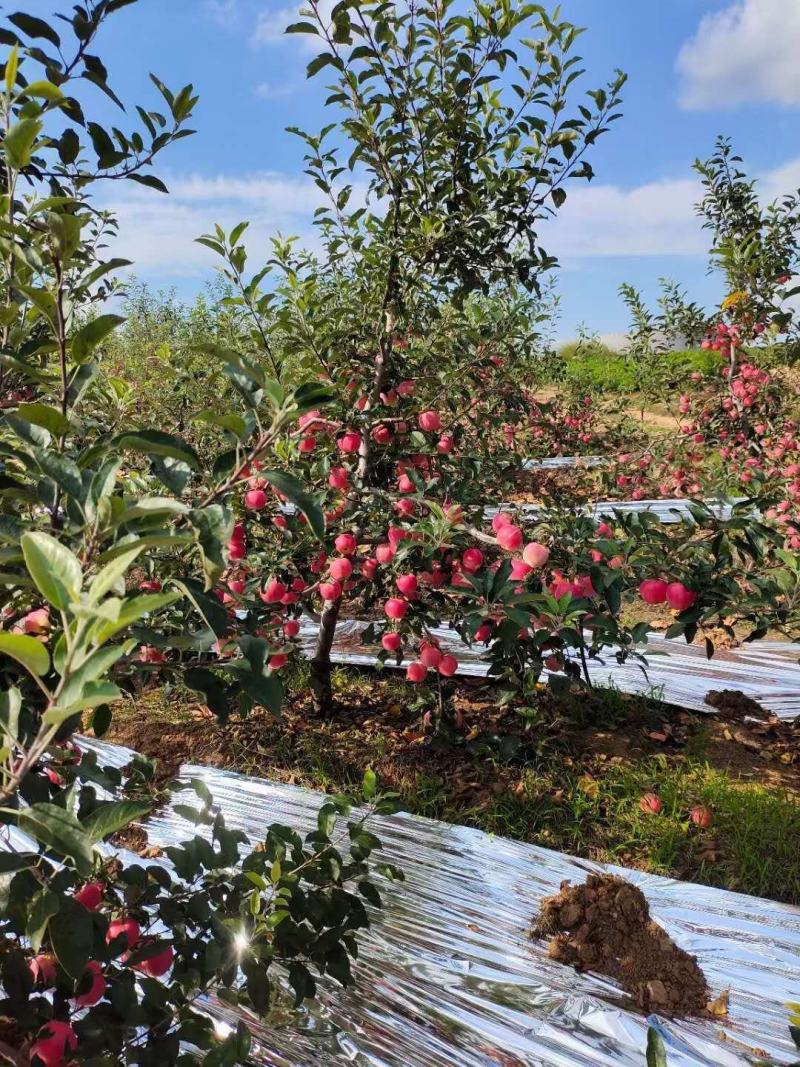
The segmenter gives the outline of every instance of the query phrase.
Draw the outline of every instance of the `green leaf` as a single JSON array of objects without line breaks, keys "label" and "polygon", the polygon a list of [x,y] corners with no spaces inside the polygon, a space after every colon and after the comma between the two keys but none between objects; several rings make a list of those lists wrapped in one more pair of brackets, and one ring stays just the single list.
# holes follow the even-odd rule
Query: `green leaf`
[{"label": "green leaf", "polygon": [[79,980],[84,974],[94,946],[94,920],[90,911],[69,897],[62,897],[61,908],[50,920],[48,931],[54,954],[63,970],[75,980]]},{"label": "green leaf", "polygon": [[185,462],[194,470],[200,470],[200,460],[194,450],[179,437],[158,430],[143,430],[120,434],[109,443],[111,448],[141,452],[151,456],[155,455],[168,456]]},{"label": "green leaf", "polygon": [[42,80],[30,83],[24,90],[24,95],[33,97],[37,97],[53,103],[59,102],[65,99],[64,95],[60,89],[50,81]]},{"label": "green leaf", "polygon": [[28,36],[34,38],[42,38],[59,48],[61,43],[58,33],[46,22],[42,19],[23,12],[17,12],[8,16],[10,22]]},{"label": "green leaf", "polygon": [[99,842],[132,822],[145,816],[151,810],[152,806],[148,801],[114,801],[101,804],[88,816],[83,821],[83,827],[91,842]]},{"label": "green leaf", "polygon": [[206,705],[216,716],[219,722],[223,724],[227,722],[231,708],[231,702],[228,698],[226,688],[219,679],[209,670],[196,666],[185,671],[182,678],[183,683],[189,688],[202,694],[205,700]]},{"label": "green leaf", "polygon": [[65,435],[69,429],[69,420],[57,409],[41,403],[23,403],[18,406],[18,415],[29,422],[44,428],[56,436]]},{"label": "green leaf", "polygon": [[667,1062],[666,1050],[660,1034],[652,1025],[648,1030],[647,1045],[647,1067],[668,1067]]},{"label": "green leaf", "polygon": [[27,568],[37,587],[47,601],[59,610],[65,610],[69,604],[78,600],[82,586],[83,577],[80,563],[71,551],[51,536],[42,532],[32,532],[22,535],[21,544]]},{"label": "green leaf", "polygon": [[14,90],[18,68],[18,47],[14,44],[6,62],[5,81],[6,90],[10,93]]},{"label": "green leaf", "polygon": [[20,689],[12,687],[7,691],[0,693],[0,728],[11,743],[15,743],[18,739],[19,725],[19,718],[22,701]]},{"label": "green leaf", "polygon": [[84,488],[80,471],[75,462],[67,457],[56,452],[37,448],[34,452],[34,457],[42,472],[57,485],[71,498],[80,504],[84,497]]},{"label": "green leaf", "polygon": [[47,888],[41,888],[31,899],[28,905],[28,910],[26,926],[26,935],[29,939],[31,948],[34,953],[38,952],[42,942],[47,925],[52,916],[56,914],[60,907],[61,897],[55,892]]},{"label": "green leaf", "polygon": [[123,694],[116,685],[107,681],[96,681],[87,683],[79,689],[76,685],[69,694],[62,696],[59,703],[50,708],[42,717],[44,723],[56,726],[82,711],[114,702],[122,698]]},{"label": "green leaf", "polygon": [[73,685],[81,687],[102,677],[125,655],[129,653],[137,644],[135,639],[131,638],[119,645],[110,646],[93,651],[83,662],[75,672],[70,675],[69,681],[62,691],[60,703],[67,703],[73,698],[69,688]]},{"label": "green leaf", "polygon": [[126,176],[128,180],[134,181],[136,183],[163,193],[169,193],[168,188],[163,181],[155,175],[132,173]]},{"label": "green leaf", "polygon": [[363,797],[368,800],[374,798],[377,787],[377,779],[374,770],[368,768],[365,772],[363,779],[362,790]]},{"label": "green leaf", "polygon": [[[169,531],[161,533],[144,535],[135,542],[145,548],[162,549],[170,550],[175,548],[192,544],[194,540],[192,533],[180,533]],[[125,540],[102,553],[98,558],[100,562],[105,563],[127,553],[133,542],[129,540]]]},{"label": "green leaf", "polygon": [[323,540],[325,533],[325,522],[323,512],[313,497],[305,491],[300,482],[292,476],[280,471],[268,470],[259,473],[275,488],[294,504],[306,516],[309,526],[319,540]]},{"label": "green leaf", "polygon": [[62,856],[72,859],[79,873],[90,874],[92,867],[92,852],[91,843],[83,828],[74,815],[59,806],[49,803],[38,803],[20,811],[18,817],[19,828],[32,837],[43,847],[51,850]]},{"label": "green leaf", "polygon": [[95,643],[102,644],[119,631],[136,622],[146,615],[162,608],[180,599],[180,594],[175,592],[166,593],[146,594],[131,598],[121,603],[118,615],[112,620],[100,620],[94,630],[92,636]]},{"label": "green leaf", "polygon": [[5,136],[3,143],[3,150],[10,166],[15,170],[23,170],[30,162],[35,141],[42,128],[41,120],[30,118],[24,118],[13,124]]},{"label": "green leaf", "polygon": [[144,544],[135,544],[125,552],[121,553],[101,569],[92,581],[88,592],[90,601],[97,604],[116,584],[118,580],[122,578],[130,566],[143,550]]},{"label": "green leaf", "polygon": [[49,654],[45,646],[33,637],[9,633],[0,633],[0,654],[4,654],[18,661],[32,674],[38,677],[46,675],[50,667],[50,659]]},{"label": "green leaf", "polygon": [[229,432],[240,438],[244,436],[248,429],[248,424],[242,416],[234,413],[219,414],[211,410],[203,410],[195,417],[194,421],[216,426]]},{"label": "green leaf", "polygon": [[317,27],[312,23],[308,22],[299,22],[297,23],[293,23],[287,26],[284,32],[288,34],[307,33],[317,35],[319,31]]},{"label": "green leaf", "polygon": [[124,317],[113,314],[103,314],[87,323],[73,335],[71,343],[71,351],[74,361],[79,364],[87,362],[93,350],[119,325],[125,321]]},{"label": "green leaf", "polygon": [[229,512],[220,505],[212,505],[208,507],[193,509],[187,516],[196,532],[208,589],[228,563],[224,549],[231,530],[231,517]]}]

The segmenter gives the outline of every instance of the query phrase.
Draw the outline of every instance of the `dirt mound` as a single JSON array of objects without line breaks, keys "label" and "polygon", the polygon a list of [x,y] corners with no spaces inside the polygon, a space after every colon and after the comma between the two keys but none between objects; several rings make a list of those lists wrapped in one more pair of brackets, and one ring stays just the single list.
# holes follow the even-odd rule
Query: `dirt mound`
[{"label": "dirt mound", "polygon": [[727,689],[718,691],[712,690],[707,693],[704,699],[705,703],[732,718],[742,718],[746,716],[750,716],[761,719],[767,718],[768,712],[755,700],[738,690]]},{"label": "dirt mound", "polygon": [[663,929],[651,919],[647,900],[638,888],[618,877],[609,875],[590,875],[584,884],[577,886],[564,882],[558,894],[542,901],[540,913],[531,932],[534,937],[550,937],[549,957],[583,971],[591,971],[613,978],[632,996],[640,1009],[669,1016],[702,1015],[710,1000],[710,991],[695,958],[677,946]]}]

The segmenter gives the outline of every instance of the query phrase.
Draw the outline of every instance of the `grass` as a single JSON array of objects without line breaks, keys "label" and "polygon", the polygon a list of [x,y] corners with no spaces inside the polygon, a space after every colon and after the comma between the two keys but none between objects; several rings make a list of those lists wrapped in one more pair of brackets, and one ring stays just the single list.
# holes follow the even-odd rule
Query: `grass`
[{"label": "grass", "polygon": [[[719,721],[675,712],[676,730],[682,730],[680,745],[667,752],[647,732],[664,728],[665,707],[613,691],[556,705],[549,694],[540,693],[532,705],[518,711],[498,709],[491,690],[474,687],[456,692],[468,729],[453,745],[436,746],[421,730],[420,690],[394,679],[343,670],[334,679],[343,714],[330,723],[312,717],[303,698],[295,696],[281,721],[261,713],[221,728],[175,694],[148,693],[116,714],[110,737],[166,760],[207,762],[246,773],[332,791],[356,788],[367,765],[374,768],[383,787],[398,791],[408,811],[569,853],[784,901],[800,904],[800,810],[792,771],[770,772],[768,762],[744,748],[733,750]],[[689,821],[691,807],[702,804],[713,810],[713,825],[703,830]],[[638,806],[643,792],[656,791],[664,803],[659,815],[643,813]],[[498,739],[515,731],[518,744],[514,757],[501,759]],[[294,693],[303,692],[303,673],[293,679]]]}]

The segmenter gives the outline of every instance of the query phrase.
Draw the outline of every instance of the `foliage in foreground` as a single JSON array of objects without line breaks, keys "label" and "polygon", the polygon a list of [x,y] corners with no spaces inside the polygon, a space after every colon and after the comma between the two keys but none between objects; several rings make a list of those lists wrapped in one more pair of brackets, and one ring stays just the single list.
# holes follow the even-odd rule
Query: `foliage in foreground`
[{"label": "foliage in foreground", "polygon": [[[207,617],[229,619],[207,592],[220,572],[235,525],[229,501],[244,466],[267,450],[283,427],[326,398],[316,384],[285,393],[277,382],[265,383],[251,414],[248,446],[219,449],[204,461],[181,436],[139,426],[118,432],[114,424],[114,385],[100,369],[106,340],[122,320],[104,306],[122,261],[101,257],[106,234],[115,225],[91,201],[97,181],[134,181],[162,190],[151,168],[154,157],[184,136],[196,99],[190,85],[175,93],[153,78],[165,111],[136,109],[142,126],[127,133],[90,121],[72,94],[76,78],[86,79],[118,104],[101,60],[90,51],[104,20],[126,4],[123,0],[98,0],[51,24],[20,12],[10,16],[0,106],[4,114],[0,208],[0,378],[2,393],[0,544],[4,628],[0,633],[0,821],[4,833],[0,859],[0,1056],[8,1063],[55,1067],[69,1060],[98,1064],[241,1063],[247,1056],[251,1040],[244,1021],[230,1036],[218,1035],[198,1003],[207,992],[262,1015],[268,1012],[281,974],[299,1002],[316,993],[315,973],[348,984],[358,931],[368,924],[367,905],[381,902],[367,863],[378,843],[359,816],[339,831],[336,818],[349,810],[344,799],[324,803],[316,829],[304,836],[275,824],[255,848],[227,826],[204,788],[196,786],[202,806],[178,808],[199,827],[198,836],[168,850],[170,865],[131,862],[104,842],[150,810],[147,764],[137,761],[124,776],[69,741],[87,710],[98,736],[108,727],[111,707],[153,656],[142,635],[155,632],[167,611],[180,612],[184,629],[183,676],[190,685],[215,638]],[[244,706],[280,703],[281,688],[268,667],[269,635],[237,633],[239,658],[226,669],[228,688]],[[323,517],[288,473],[273,477],[303,510],[319,535]],[[170,583],[131,576],[133,565],[171,556]],[[364,788],[372,810],[386,808],[369,775]],[[125,457],[145,455],[148,472],[128,468]],[[236,381],[237,362],[229,359],[224,370]]]}]

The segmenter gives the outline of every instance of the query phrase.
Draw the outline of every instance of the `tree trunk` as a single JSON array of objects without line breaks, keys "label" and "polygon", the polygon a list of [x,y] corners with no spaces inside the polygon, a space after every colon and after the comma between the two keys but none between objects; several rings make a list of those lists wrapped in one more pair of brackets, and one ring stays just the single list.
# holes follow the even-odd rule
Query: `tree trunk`
[{"label": "tree trunk", "polygon": [[341,604],[341,598],[334,601],[326,601],[321,616],[315,652],[310,664],[310,677],[313,705],[316,713],[326,718],[331,716],[333,709],[333,698],[331,680],[331,651]]},{"label": "tree trunk", "polygon": [[[327,601],[321,614],[315,653],[310,665],[310,680],[313,704],[316,713],[326,719],[333,715],[333,697],[331,681],[331,652],[341,605],[341,597],[335,601]],[[378,406],[385,383],[389,362],[391,358],[394,326],[394,316],[387,306],[392,292],[391,286],[387,280],[387,294],[384,301],[385,333],[379,344],[374,370],[373,383],[369,396],[366,411]],[[361,487],[370,483],[370,433],[364,432],[359,450],[357,477]]]}]

